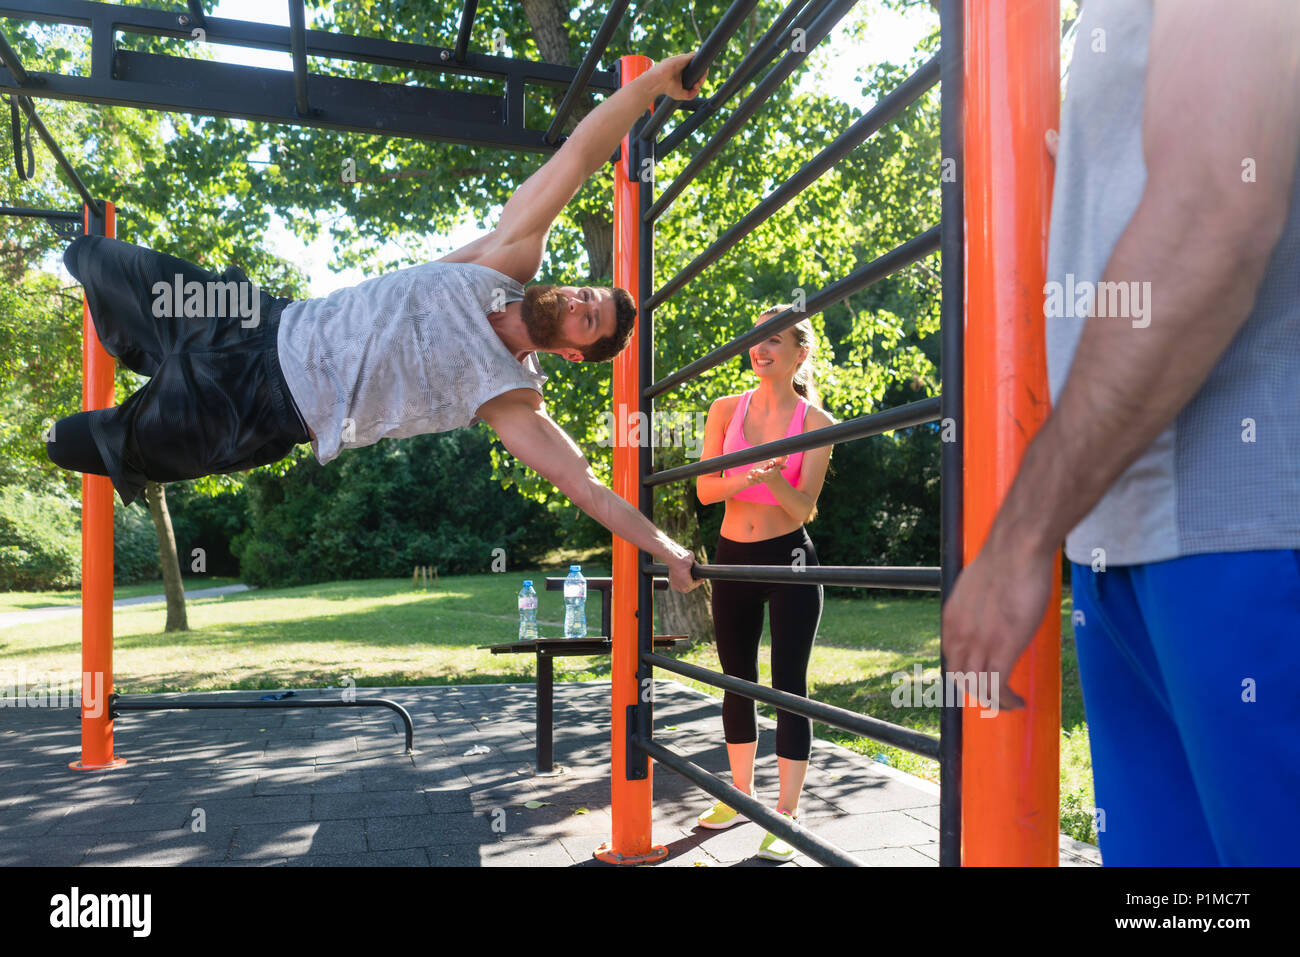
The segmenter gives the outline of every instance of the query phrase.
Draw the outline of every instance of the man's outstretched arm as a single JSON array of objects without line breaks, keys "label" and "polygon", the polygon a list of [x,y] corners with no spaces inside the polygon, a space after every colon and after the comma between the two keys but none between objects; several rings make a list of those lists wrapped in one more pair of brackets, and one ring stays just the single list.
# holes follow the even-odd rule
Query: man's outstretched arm
[{"label": "man's outstretched arm", "polygon": [[690,575],[694,560],[691,552],[668,537],[635,508],[600,482],[591,471],[587,461],[571,438],[547,415],[541,396],[531,390],[519,389],[506,392],[481,406],[476,413],[495,430],[511,454],[546,479],[583,511],[613,533],[631,542],[670,566],[669,584],[677,591],[688,592],[701,583]]},{"label": "man's outstretched arm", "polygon": [[444,261],[474,261],[491,267],[523,283],[530,281],[539,269],[544,253],[546,239],[553,222],[585,182],[608,161],[634,123],[661,93],[680,100],[693,99],[700,85],[687,92],[680,84],[681,74],[693,54],[686,54],[666,59],[598,105],[575,129],[557,152],[517,190],[505,206],[495,231],[450,255]]}]

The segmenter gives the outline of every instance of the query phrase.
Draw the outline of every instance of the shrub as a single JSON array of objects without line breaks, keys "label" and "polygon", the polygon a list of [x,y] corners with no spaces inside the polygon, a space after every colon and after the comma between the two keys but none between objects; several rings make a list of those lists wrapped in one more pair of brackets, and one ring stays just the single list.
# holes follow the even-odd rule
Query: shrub
[{"label": "shrub", "polygon": [[0,590],[67,589],[78,584],[80,576],[80,544],[76,515],[70,502],[61,496],[11,487],[0,488]]},{"label": "shrub", "polygon": [[297,585],[330,580],[409,576],[415,565],[434,565],[442,575],[489,570],[495,547],[504,548],[510,568],[531,564],[561,541],[561,522],[543,506],[499,485],[491,466],[489,437],[481,430],[463,430],[452,433],[425,435],[347,451],[326,469],[307,459],[280,476],[254,471],[245,484],[249,525],[231,544],[245,582],[258,585]]},{"label": "shrub", "polygon": [[154,581],[159,579],[161,574],[156,531],[151,515],[147,507],[137,502],[125,507],[117,503],[114,512],[114,583],[119,584],[132,584],[144,581]]}]

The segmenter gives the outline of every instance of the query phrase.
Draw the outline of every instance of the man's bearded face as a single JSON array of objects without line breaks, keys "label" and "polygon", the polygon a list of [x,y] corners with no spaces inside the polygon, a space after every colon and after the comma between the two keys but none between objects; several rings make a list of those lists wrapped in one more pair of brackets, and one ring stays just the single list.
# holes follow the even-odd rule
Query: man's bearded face
[{"label": "man's bearded face", "polygon": [[566,302],[553,285],[536,284],[527,288],[521,306],[521,316],[531,340],[538,348],[545,349],[561,348],[568,345],[563,336],[563,319],[561,311]]}]

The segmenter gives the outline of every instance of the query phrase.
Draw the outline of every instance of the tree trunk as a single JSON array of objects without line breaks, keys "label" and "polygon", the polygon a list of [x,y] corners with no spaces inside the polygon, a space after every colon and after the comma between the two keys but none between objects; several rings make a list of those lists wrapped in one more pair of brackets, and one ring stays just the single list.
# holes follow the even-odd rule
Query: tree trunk
[{"label": "tree trunk", "polygon": [[[655,592],[655,600],[659,613],[661,634],[687,635],[695,642],[714,642],[714,633],[711,606],[712,581],[704,580],[701,585],[689,593],[683,594],[670,589]],[[694,512],[689,506],[679,510],[664,509],[658,523],[662,530],[674,540],[692,548],[697,563],[706,564],[708,560],[704,545],[698,544],[699,530]]]},{"label": "tree trunk", "polygon": [[161,573],[163,578],[167,611],[165,632],[189,630],[184,593],[174,533],[166,501],[164,487],[159,483],[149,481],[146,485],[146,496],[157,533]]},{"label": "tree trunk", "polygon": [[569,5],[565,0],[523,0],[522,6],[529,22],[533,38],[544,61],[559,64],[568,64],[571,46],[568,30]]}]

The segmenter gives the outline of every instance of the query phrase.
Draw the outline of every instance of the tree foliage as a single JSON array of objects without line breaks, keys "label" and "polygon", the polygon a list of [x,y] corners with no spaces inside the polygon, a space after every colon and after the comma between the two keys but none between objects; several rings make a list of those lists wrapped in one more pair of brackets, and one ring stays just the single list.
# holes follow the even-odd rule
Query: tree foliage
[{"label": "tree foliage", "polygon": [[[271,292],[301,297],[307,277],[269,251],[266,234],[277,217],[305,241],[329,235],[336,269],[360,267],[372,273],[428,260],[447,249],[445,237],[464,222],[490,229],[504,201],[546,157],[491,149],[231,120],[41,101],[39,109],[95,192],[119,203],[119,236],[218,269],[235,262]],[[660,308],[655,314],[656,376],[682,365],[748,329],[763,306],[811,293],[938,222],[938,89],[891,122]],[[908,63],[863,65],[855,89],[831,89],[828,54],[822,49],[768,101],[665,213],[655,232],[655,284],[662,284],[859,117],[858,95],[876,100],[937,49],[937,30]],[[0,368],[3,372],[0,484],[59,485],[70,493],[76,478],[49,465],[39,441],[43,422],[79,408],[79,299],[75,285],[28,267],[51,264],[61,245],[42,224],[6,222],[0,266],[9,280],[0,291]],[[839,421],[938,393],[938,257],[932,257],[814,316],[819,343],[814,365],[826,407]],[[884,444],[879,452],[837,449],[812,531],[824,553],[847,563],[856,544],[874,557],[878,540],[900,550],[888,563],[933,562],[938,499],[927,470],[916,470],[915,447],[939,447],[932,433],[860,440]],[[485,51],[498,34],[504,55],[544,59],[542,46],[576,66],[605,14],[605,3],[481,4],[471,49]],[[313,0],[308,9],[310,27],[389,39],[452,45],[460,9],[441,0]],[[607,165],[585,186],[554,226],[539,281],[607,281],[612,171]],[[609,481],[612,457],[602,438],[602,413],[611,407],[611,366],[572,363],[547,355],[547,409],[583,449],[598,476]],[[616,33],[603,62],[633,51],[659,59],[695,47],[729,5],[723,0],[676,4],[643,0]],[[718,397],[756,385],[747,359],[737,357],[658,398],[657,409],[693,417]],[[501,82],[376,65],[312,59],[313,71],[400,83],[499,93]],[[32,67],[58,70],[85,60],[84,39],[38,24],[9,32]],[[526,470],[493,442],[491,455],[499,481],[559,514],[576,515],[548,483]],[[39,180],[19,187],[6,177],[0,190],[7,203],[75,208],[76,200],[44,157]],[[761,0],[751,20],[713,66],[705,93],[727,77],[784,3]],[[707,535],[720,519],[722,506],[698,507],[689,482],[656,491],[656,514],[697,514]],[[674,178],[738,100],[657,165],[659,187]],[[885,469],[908,488],[906,514],[869,497],[892,481],[864,482],[862,468]],[[202,45],[127,34],[119,42],[140,49],[204,57]],[[527,100],[527,124],[546,128],[562,90],[535,89]],[[849,45],[865,36],[877,4],[861,3],[844,27]],[[279,477],[318,470],[304,448],[266,474]],[[227,476],[196,483],[204,494],[238,487],[243,478]],[[365,453],[352,450],[330,469],[364,471]],[[656,451],[656,468],[687,460],[681,447]],[[119,399],[139,384],[131,372],[119,372]],[[255,479],[254,500],[274,494],[268,479]],[[358,501],[354,510],[332,511],[338,521],[367,513]],[[376,460],[411,454],[382,444]],[[873,516],[846,526],[828,519],[839,515]],[[356,183],[342,177],[345,160],[355,165]]]}]

